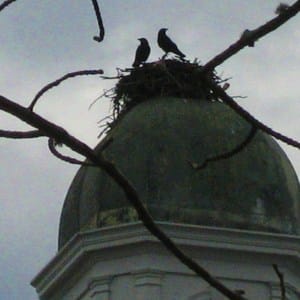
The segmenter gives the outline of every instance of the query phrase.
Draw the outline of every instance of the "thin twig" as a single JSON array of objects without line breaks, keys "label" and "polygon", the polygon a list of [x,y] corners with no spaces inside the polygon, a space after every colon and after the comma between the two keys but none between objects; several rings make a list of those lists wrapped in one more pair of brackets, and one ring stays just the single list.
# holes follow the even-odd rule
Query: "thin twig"
[{"label": "thin twig", "polygon": [[0,12],[6,7],[12,3],[18,0],[7,0],[3,2],[0,6]]},{"label": "thin twig", "polygon": [[100,124],[104,121],[108,119],[112,121],[112,117],[110,116],[105,116],[105,117],[101,119],[98,121],[97,120],[97,124]]},{"label": "thin twig", "polygon": [[92,75],[96,75],[103,74],[103,70],[99,69],[100,70],[85,70],[73,72],[69,73],[58,79],[48,84],[39,91],[34,98],[28,108],[28,109],[32,111],[36,103],[41,96],[50,89],[54,87],[59,85],[62,82],[70,78],[73,78],[79,76]]},{"label": "thin twig", "polygon": [[234,55],[242,49],[252,43],[256,42],[260,38],[275,30],[279,27],[297,14],[300,10],[300,0],[298,0],[292,5],[288,7],[285,11],[263,25],[254,30],[248,32],[247,36],[242,36],[238,41],[234,43],[230,46],[224,51],[215,57],[203,66],[203,72],[210,71],[212,70],[229,58]]},{"label": "thin twig", "polygon": [[102,136],[103,135],[108,131],[108,127],[105,127],[105,128],[101,130],[97,137],[99,140]]},{"label": "thin twig", "polygon": [[94,164],[93,164],[86,162],[81,161],[67,156],[63,155],[57,151],[57,150],[55,146],[55,141],[53,138],[49,138],[48,141],[48,147],[50,151],[53,155],[61,160],[62,160],[69,163],[83,166],[96,167],[98,167]]},{"label": "thin twig", "polygon": [[236,95],[238,96],[231,96],[231,98],[236,99],[246,99],[249,97],[247,96],[242,96]]},{"label": "thin twig", "polygon": [[[223,83],[227,82],[233,78],[234,77],[227,77],[229,78],[220,79],[218,83],[220,84]],[[221,78],[223,76],[222,73],[218,76]]]},{"label": "thin twig", "polygon": [[102,79],[112,79],[112,80],[116,79],[120,79],[125,76],[117,75],[119,76],[101,76]]},{"label": "thin twig", "polygon": [[215,278],[207,271],[177,247],[175,243],[157,226],[139,198],[137,192],[133,186],[128,180],[112,162],[106,161],[101,153],[96,154],[92,149],[82,142],[74,137],[68,134],[66,130],[43,118],[37,114],[18,104],[0,95],[0,109],[15,116],[19,119],[44,132],[47,136],[63,143],[71,149],[87,158],[87,159],[101,168],[111,177],[124,192],[128,201],[134,206],[140,219],[148,230],[161,241],[164,246],[178,259],[221,293],[230,299],[235,300],[245,300],[245,298],[226,287],[220,281]]},{"label": "thin twig", "polygon": [[250,131],[249,133],[243,142],[236,146],[235,148],[228,152],[208,158],[200,165],[194,162],[190,162],[191,166],[195,169],[198,170],[202,169],[206,167],[208,163],[217,161],[227,159],[235,155],[243,150],[253,139],[257,131],[257,128],[254,126],[252,126]]},{"label": "thin twig", "polygon": [[277,139],[287,144],[295,147],[299,149],[300,149],[300,142],[299,142],[280,133],[272,129],[261,122],[244,109],[236,102],[220,87],[216,84],[210,80],[206,79],[206,83],[213,92],[215,96],[219,98],[226,104],[230,107],[242,117],[246,120],[251,124],[261,130]]},{"label": "thin twig", "polygon": [[39,130],[34,130],[25,132],[21,131],[16,131],[0,130],[0,137],[15,139],[28,139],[33,138],[44,137],[45,135],[44,133]]},{"label": "thin twig", "polygon": [[108,90],[104,90],[104,92],[102,94],[92,101],[93,102],[89,105],[88,110],[90,110],[95,103],[99,100],[104,97],[109,97],[108,95],[113,92],[115,88],[111,88]]},{"label": "thin twig", "polygon": [[287,299],[286,296],[286,292],[284,279],[284,275],[279,269],[277,264],[274,264],[272,265],[279,279],[280,283],[281,294],[281,298],[282,300],[286,300]]},{"label": "thin twig", "polygon": [[183,90],[182,84],[175,78],[168,69],[166,65],[164,60],[162,60],[163,63],[161,64],[162,68],[162,69],[171,79],[178,87],[181,90]]},{"label": "thin twig", "polygon": [[99,36],[94,36],[94,38],[93,39],[98,42],[101,42],[104,38],[105,33],[105,29],[103,24],[103,20],[102,19],[100,9],[97,0],[92,0],[93,7],[95,12],[99,29]]}]

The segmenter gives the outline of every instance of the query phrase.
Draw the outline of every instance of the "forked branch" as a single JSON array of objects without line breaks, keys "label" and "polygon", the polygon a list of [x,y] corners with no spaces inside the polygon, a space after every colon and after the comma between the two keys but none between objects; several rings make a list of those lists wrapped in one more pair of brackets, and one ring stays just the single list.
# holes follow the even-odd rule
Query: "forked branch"
[{"label": "forked branch", "polygon": [[252,126],[249,133],[245,139],[239,144],[231,150],[227,152],[225,152],[219,155],[209,157],[201,164],[195,163],[197,162],[192,162],[190,161],[191,166],[195,169],[198,170],[204,169],[210,162],[214,162],[230,158],[231,157],[242,151],[253,139],[257,131],[256,127],[252,125]]},{"label": "forked branch", "polygon": [[63,161],[73,164],[84,166],[91,166],[95,167],[96,165],[86,162],[80,161],[71,157],[70,157],[63,155],[57,151],[56,146],[55,140],[53,138],[49,138],[48,141],[48,147],[50,151],[54,156]]},{"label": "forked branch", "polygon": [[216,97],[220,99],[226,104],[230,107],[242,117],[251,124],[261,130],[277,139],[287,144],[295,147],[299,149],[300,149],[300,142],[286,136],[272,129],[258,120],[236,102],[219,86],[210,80],[206,80],[206,82],[209,87],[213,92]]},{"label": "forked branch", "polygon": [[61,83],[66,80],[70,78],[73,78],[79,76],[92,75],[96,75],[103,74],[103,70],[99,69],[100,70],[85,70],[72,72],[67,74],[56,80],[52,82],[51,82],[42,88],[36,95],[32,101],[28,108],[29,110],[33,110],[34,107],[37,102],[42,95],[52,88],[59,85]]},{"label": "forked branch", "polygon": [[298,0],[292,5],[287,8],[281,13],[277,16],[263,25],[253,30],[248,30],[247,34],[243,34],[239,40],[231,45],[225,50],[221,53],[215,57],[203,66],[203,72],[210,71],[212,70],[245,47],[250,45],[256,42],[260,38],[275,30],[279,27],[297,14],[300,10],[300,0]]},{"label": "forked branch", "polygon": [[64,144],[74,151],[84,156],[92,163],[103,169],[120,187],[124,192],[128,201],[133,205],[140,219],[144,225],[153,235],[159,239],[162,243],[175,257],[201,277],[222,294],[233,300],[245,300],[245,298],[232,291],[215,278],[207,271],[177,247],[175,243],[157,226],[148,212],[140,200],[136,190],[128,180],[117,168],[114,164],[104,159],[100,154],[96,155],[92,149],[82,142],[69,134],[62,128],[48,121],[37,114],[18,104],[0,95],[0,109],[12,115],[45,133],[49,137]]}]

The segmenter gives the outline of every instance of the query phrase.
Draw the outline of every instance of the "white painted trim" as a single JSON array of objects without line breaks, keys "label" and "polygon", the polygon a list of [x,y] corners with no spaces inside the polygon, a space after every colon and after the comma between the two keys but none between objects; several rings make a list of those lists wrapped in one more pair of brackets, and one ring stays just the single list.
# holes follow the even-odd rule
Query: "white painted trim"
[{"label": "white painted trim", "polygon": [[[165,223],[158,223],[161,228],[179,245],[194,253],[192,255],[205,251],[210,252],[217,251],[220,253],[227,251],[232,259],[238,259],[237,254],[244,257],[249,256],[255,261],[259,256],[270,257],[275,255],[277,260],[279,259],[289,264],[300,275],[300,237],[291,235],[266,233],[241,230],[189,225]],[[161,247],[159,241],[147,231],[141,223],[134,223],[88,231],[77,234],[58,253],[33,280],[32,284],[36,289],[39,295],[43,295],[56,286],[57,283],[62,281],[83,260],[92,253],[101,253],[115,249],[123,249],[134,244],[138,250],[138,245],[153,245],[149,248],[157,247]],[[186,274],[193,274],[186,270]]]}]

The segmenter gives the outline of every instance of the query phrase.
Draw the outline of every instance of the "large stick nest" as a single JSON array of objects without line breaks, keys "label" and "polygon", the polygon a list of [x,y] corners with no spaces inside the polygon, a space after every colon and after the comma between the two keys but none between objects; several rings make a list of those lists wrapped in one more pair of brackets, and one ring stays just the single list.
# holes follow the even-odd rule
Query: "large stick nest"
[{"label": "large stick nest", "polygon": [[[206,99],[211,100],[212,96],[211,91],[207,88],[203,82],[203,74],[201,71],[201,67],[199,64],[195,63],[184,62],[176,60],[163,60],[152,63],[144,64],[143,66],[129,70],[130,74],[126,75],[121,73],[120,79],[115,88],[115,94],[113,97],[114,114],[118,116],[119,114],[124,112],[131,108],[135,105],[142,101],[148,100],[154,97],[163,96],[169,96],[185,98],[192,98],[201,100]],[[222,81],[212,72],[205,75],[216,81]]]},{"label": "large stick nest", "polygon": [[104,131],[110,130],[116,120],[138,103],[148,100],[155,97],[166,96],[199,99],[199,101],[213,101],[214,99],[211,91],[204,83],[203,76],[208,77],[218,83],[226,81],[219,78],[214,72],[210,72],[203,74],[201,65],[194,63],[172,59],[173,60],[163,60],[144,64],[140,67],[131,69],[121,70],[118,75],[119,80],[113,90],[113,94],[109,96],[112,100],[113,106],[112,122],[108,124],[108,128]]}]

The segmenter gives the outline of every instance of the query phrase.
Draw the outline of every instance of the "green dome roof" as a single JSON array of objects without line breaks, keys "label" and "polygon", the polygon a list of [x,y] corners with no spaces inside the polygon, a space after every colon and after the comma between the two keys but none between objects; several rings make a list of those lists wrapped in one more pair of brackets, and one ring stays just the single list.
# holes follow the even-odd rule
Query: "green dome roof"
[{"label": "green dome roof", "polygon": [[[249,132],[251,126],[223,103],[200,100],[190,100],[175,98],[155,98],[136,105],[119,120],[106,138],[113,137],[113,142],[104,150],[104,156],[115,163],[118,168],[127,176],[138,192],[142,200],[155,220],[180,223],[224,227],[293,234],[299,234],[300,214],[300,189],[298,180],[292,166],[284,152],[272,138],[259,131],[243,151],[230,158],[210,163],[203,170],[195,170],[190,162],[200,164],[208,158],[231,150],[243,141]],[[92,167],[81,167],[74,179],[67,194],[61,215],[59,235],[59,248],[63,246],[73,235],[80,231],[128,222],[137,221],[137,216],[121,190],[102,170]],[[99,152],[103,141],[95,148]]]}]

